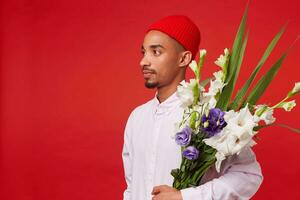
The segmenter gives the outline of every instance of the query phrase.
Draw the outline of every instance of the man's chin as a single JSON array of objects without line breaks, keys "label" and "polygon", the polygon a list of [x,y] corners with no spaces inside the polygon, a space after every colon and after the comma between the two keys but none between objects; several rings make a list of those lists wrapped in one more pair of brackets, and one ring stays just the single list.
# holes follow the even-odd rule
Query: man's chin
[{"label": "man's chin", "polygon": [[158,83],[156,82],[151,82],[153,83],[149,82],[145,82],[145,84],[144,84],[146,88],[153,89],[157,87],[158,85]]}]

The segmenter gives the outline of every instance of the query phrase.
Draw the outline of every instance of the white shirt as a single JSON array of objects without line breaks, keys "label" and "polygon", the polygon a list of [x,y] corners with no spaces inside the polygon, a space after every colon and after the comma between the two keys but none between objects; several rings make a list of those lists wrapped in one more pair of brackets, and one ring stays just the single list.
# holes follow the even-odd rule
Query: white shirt
[{"label": "white shirt", "polygon": [[[175,133],[175,122],[181,121],[183,112],[183,108],[180,107],[180,101],[175,92],[161,104],[156,97],[144,104],[134,109],[129,116],[125,129],[123,150],[122,154],[125,176],[127,187],[124,193],[124,200],[152,200],[151,192],[154,186],[163,185],[167,185],[172,186],[173,178],[170,173],[172,169],[179,168],[181,161],[181,150],[172,137]],[[258,189],[263,179],[260,167],[251,149],[246,149],[238,155],[230,157],[223,162],[221,168],[221,172],[217,173],[214,166],[208,170],[202,179],[200,186],[183,189],[180,191],[184,200],[209,200],[250,199]]]}]

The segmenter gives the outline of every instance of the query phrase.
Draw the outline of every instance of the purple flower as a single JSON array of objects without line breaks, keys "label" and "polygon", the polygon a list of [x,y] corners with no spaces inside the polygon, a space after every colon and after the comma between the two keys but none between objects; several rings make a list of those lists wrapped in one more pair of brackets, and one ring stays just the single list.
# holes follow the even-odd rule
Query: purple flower
[{"label": "purple flower", "polygon": [[183,150],[182,155],[188,159],[189,160],[195,160],[197,159],[199,155],[199,151],[193,146],[191,146],[187,147],[187,148]]},{"label": "purple flower", "polygon": [[208,135],[208,137],[211,137],[215,135],[221,131],[227,124],[225,120],[224,119],[225,112],[224,112],[218,108],[212,108],[211,110],[210,108],[208,115],[203,115],[201,119],[201,126],[202,130],[206,132]]},{"label": "purple flower", "polygon": [[193,130],[189,127],[187,126],[180,132],[176,133],[175,138],[176,143],[181,146],[185,146],[189,144],[191,139],[192,131]]}]

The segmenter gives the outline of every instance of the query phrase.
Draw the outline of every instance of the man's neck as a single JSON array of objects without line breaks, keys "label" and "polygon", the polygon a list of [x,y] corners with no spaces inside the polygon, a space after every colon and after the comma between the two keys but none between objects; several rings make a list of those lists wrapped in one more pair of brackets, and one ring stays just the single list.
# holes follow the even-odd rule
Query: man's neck
[{"label": "man's neck", "polygon": [[157,98],[160,103],[164,102],[166,99],[176,92],[178,86],[182,80],[185,80],[185,73],[181,73],[183,74],[179,74],[170,85],[165,86],[157,88]]},{"label": "man's neck", "polygon": [[166,87],[162,87],[157,89],[157,98],[160,103],[164,102],[169,97],[176,92],[177,88],[177,84],[176,86]]}]

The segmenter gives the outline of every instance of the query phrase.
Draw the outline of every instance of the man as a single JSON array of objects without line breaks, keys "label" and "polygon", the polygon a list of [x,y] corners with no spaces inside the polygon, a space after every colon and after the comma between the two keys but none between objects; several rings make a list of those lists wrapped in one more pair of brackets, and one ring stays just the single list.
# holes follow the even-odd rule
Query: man
[{"label": "man", "polygon": [[174,124],[182,119],[183,110],[180,106],[180,101],[176,94],[177,87],[181,81],[185,79],[186,68],[198,52],[200,40],[200,32],[196,25],[187,17],[178,15],[166,17],[151,25],[147,30],[142,47],[142,51],[143,57],[140,62],[141,69],[145,80],[145,86],[148,88],[156,88],[157,91],[153,99],[133,110],[128,119],[125,130],[123,151],[122,154],[127,188],[124,192],[124,200],[205,200],[216,199],[220,200],[235,199],[248,199],[255,194],[262,181],[262,176],[259,164],[257,162],[254,153],[248,148],[237,156],[232,156],[222,163],[221,172],[217,173],[214,167],[210,168],[202,179],[200,186],[177,190],[172,187],[173,178],[170,173],[172,169],[179,168],[181,161],[181,153],[180,146],[175,143],[171,136],[174,135],[175,128]]}]

